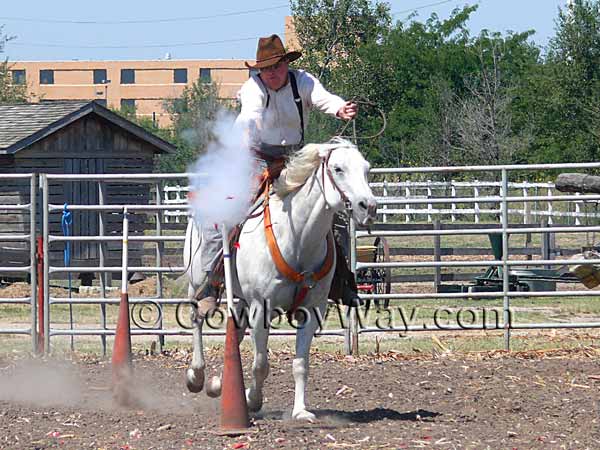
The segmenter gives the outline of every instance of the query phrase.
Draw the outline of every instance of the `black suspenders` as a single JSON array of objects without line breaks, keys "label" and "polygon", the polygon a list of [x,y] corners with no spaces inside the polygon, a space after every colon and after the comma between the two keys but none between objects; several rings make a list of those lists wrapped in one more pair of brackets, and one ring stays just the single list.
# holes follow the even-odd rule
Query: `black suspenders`
[{"label": "black suspenders", "polygon": [[301,131],[301,140],[300,145],[304,145],[304,128],[303,109],[302,100],[299,94],[295,76],[292,71],[288,72],[291,86],[295,103],[297,107],[300,119]]},{"label": "black suspenders", "polygon": [[[296,80],[295,76],[292,71],[288,72],[291,87],[295,104],[297,108],[300,120],[301,134],[301,138],[300,145],[304,145],[304,126],[303,109],[302,100],[299,94]],[[266,99],[265,108],[268,108],[270,101],[270,96],[268,90],[259,76],[257,76],[261,84],[264,88],[266,93]]]}]

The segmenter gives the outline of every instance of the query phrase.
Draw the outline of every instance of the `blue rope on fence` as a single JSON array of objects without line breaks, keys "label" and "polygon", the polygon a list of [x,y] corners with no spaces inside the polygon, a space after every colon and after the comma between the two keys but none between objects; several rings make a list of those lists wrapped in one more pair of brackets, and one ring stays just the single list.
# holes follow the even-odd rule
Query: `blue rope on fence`
[{"label": "blue rope on fence", "polygon": [[[62,217],[61,222],[62,231],[64,236],[70,236],[71,234],[70,228],[72,224],[72,215],[70,211],[68,211],[68,205],[69,204],[65,203]],[[64,261],[65,267],[70,266],[71,256],[71,250],[70,241],[66,241],[64,251]],[[70,287],[70,272],[69,275],[69,289]]]},{"label": "blue rope on fence", "polygon": [[[71,212],[68,209],[68,205],[65,201],[61,222],[62,231],[64,236],[71,236],[71,227],[73,220]],[[66,240],[63,254],[65,267],[70,266],[71,260],[71,242]],[[72,274],[68,271],[68,297],[72,298]],[[69,302],[69,308],[70,326],[73,330],[73,315],[72,304]],[[74,350],[74,336],[71,334],[71,350]]]}]

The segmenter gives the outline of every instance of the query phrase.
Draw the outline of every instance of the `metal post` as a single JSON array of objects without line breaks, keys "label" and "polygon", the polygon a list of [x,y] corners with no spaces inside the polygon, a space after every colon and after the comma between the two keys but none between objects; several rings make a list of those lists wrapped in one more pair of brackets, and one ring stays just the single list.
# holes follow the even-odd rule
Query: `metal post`
[{"label": "metal post", "polygon": [[39,350],[38,348],[37,323],[37,264],[36,251],[37,247],[36,234],[37,216],[36,175],[32,174],[30,181],[30,275],[31,297],[30,301],[31,311],[31,327],[32,353],[37,354]]},{"label": "metal post", "polygon": [[[359,351],[358,332],[358,321],[356,316],[357,312],[355,308],[348,306],[348,327],[345,334],[345,340],[346,354],[351,355],[358,355]],[[354,220],[351,216],[349,220],[350,250],[350,268],[353,274],[356,274],[356,264],[357,260],[356,249],[356,228]]]},{"label": "metal post", "polygon": [[[574,201],[575,209],[575,225],[577,226],[581,225],[580,217],[581,211],[580,206],[580,202],[576,200]],[[577,192],[576,194],[575,192],[575,196],[580,196],[581,194]]]},{"label": "metal post", "polygon": [[[429,223],[432,222],[432,217],[431,213],[434,206],[430,203],[428,203],[427,206],[428,211],[427,220]],[[427,197],[428,199],[432,197],[432,190],[430,186],[431,184],[431,180],[427,180]]]},{"label": "metal post", "polygon": [[[455,217],[456,209],[456,203],[451,203],[451,222],[455,222],[456,220],[456,215]],[[451,180],[451,196],[452,198],[456,198],[456,193],[455,180]]]},{"label": "metal post", "polygon": [[50,338],[51,334],[50,323],[49,280],[49,269],[50,259],[48,237],[50,231],[49,228],[49,191],[48,180],[45,174],[41,174],[40,182],[42,186],[43,224],[43,229],[44,281],[44,285],[43,289],[44,295],[44,351],[47,356],[50,352]]},{"label": "metal post", "polygon": [[[387,186],[387,180],[384,180],[383,185],[383,196],[386,200],[388,195]],[[384,212],[383,217],[383,223],[386,223],[387,221],[387,216]],[[385,205],[383,205],[383,210],[387,209],[387,204]]]},{"label": "metal post", "polygon": [[[434,247],[434,261],[438,262],[441,261],[441,239],[440,235],[433,235]],[[441,278],[441,267],[434,267],[434,284],[435,292],[438,293],[440,292]],[[436,218],[433,223],[433,230],[440,230],[440,221]]]},{"label": "metal post", "polygon": [[[410,209],[410,205],[408,204],[406,204],[405,208],[406,212],[405,217],[405,223],[409,223],[410,221],[410,215],[409,213]],[[410,198],[410,189],[407,184],[407,186],[405,188],[405,198]]]},{"label": "metal post", "polygon": [[[99,242],[99,265],[105,268],[108,254],[106,242]],[[98,185],[99,187],[99,205],[106,205],[107,195],[106,184],[101,180]],[[104,238],[106,231],[106,213],[100,210],[99,215],[99,235]],[[106,298],[107,277],[109,277],[105,271],[99,274],[102,298]],[[101,324],[102,330],[106,330],[107,321],[106,312],[106,303],[100,303]],[[104,357],[107,355],[106,334],[101,334],[101,339],[102,353]]]},{"label": "metal post", "polygon": [[225,284],[226,288],[227,310],[227,318],[232,317],[232,313],[234,305],[233,302],[232,276],[231,269],[231,257],[229,249],[229,231],[226,224],[223,223],[221,228],[222,234],[223,253],[224,263]]},{"label": "metal post", "polygon": [[505,350],[510,351],[510,341],[511,323],[509,289],[509,270],[508,261],[509,257],[508,234],[507,230],[508,226],[508,204],[507,200],[508,190],[508,177],[506,169],[502,169],[502,199],[501,203],[502,215],[502,243],[503,253],[502,257],[503,283],[503,311],[504,333],[504,342]]},{"label": "metal post", "polygon": [[[158,267],[162,267],[164,248],[164,242],[156,242],[156,264]],[[158,209],[155,216],[156,224],[156,236],[162,236],[162,227],[163,211]],[[156,272],[157,279],[156,294],[159,299],[163,299],[163,277],[161,272]],[[160,206],[163,200],[162,197],[163,193],[161,183],[159,182],[155,184],[156,196],[156,205]],[[157,302],[159,318],[157,325],[158,329],[163,329],[163,310],[161,302]],[[165,335],[158,335],[158,352],[162,353],[165,342]]]},{"label": "metal post", "polygon": [[[477,225],[480,221],[480,207],[479,203],[475,202],[474,206],[475,222]],[[473,197],[475,198],[479,197],[479,189],[477,185],[478,180],[475,180],[475,184],[473,187]]]},{"label": "metal post", "polygon": [[[551,199],[547,201],[548,221],[548,225],[553,225],[553,205]],[[550,187],[547,189],[547,193],[548,197],[552,197],[552,190]]]},{"label": "metal post", "polygon": [[[528,224],[529,222],[529,217],[528,219],[529,211],[529,205],[527,201],[523,201],[523,224]],[[528,196],[528,192],[527,187],[523,187],[522,194],[525,200]]]},{"label": "metal post", "polygon": [[128,294],[128,251],[129,229],[129,220],[127,207],[123,209],[123,231],[122,260],[121,283],[121,294]]}]

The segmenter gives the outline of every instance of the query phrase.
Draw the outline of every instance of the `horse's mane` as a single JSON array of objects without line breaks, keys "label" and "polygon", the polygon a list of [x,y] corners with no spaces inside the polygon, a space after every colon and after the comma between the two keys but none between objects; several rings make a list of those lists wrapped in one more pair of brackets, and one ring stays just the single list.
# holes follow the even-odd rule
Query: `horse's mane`
[{"label": "horse's mane", "polygon": [[325,143],[312,143],[306,145],[292,156],[290,158],[281,174],[274,184],[276,194],[281,198],[304,185],[307,180],[314,172],[318,167],[321,160],[319,150],[324,148],[351,147],[356,147],[349,141],[339,137],[335,137]]}]

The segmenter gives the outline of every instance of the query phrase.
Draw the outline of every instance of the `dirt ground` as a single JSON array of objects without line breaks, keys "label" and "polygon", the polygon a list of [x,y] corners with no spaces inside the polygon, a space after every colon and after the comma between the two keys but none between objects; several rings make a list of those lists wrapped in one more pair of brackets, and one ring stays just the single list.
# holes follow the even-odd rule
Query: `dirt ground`
[{"label": "dirt ground", "polygon": [[[458,355],[415,355],[407,357],[397,353],[356,357],[313,352],[308,393],[309,406],[318,416],[314,423],[296,422],[289,419],[293,398],[292,355],[285,351],[271,354],[271,373],[266,383],[264,411],[252,417],[254,433],[233,438],[218,436],[220,402],[199,394],[188,394],[182,378],[190,357],[186,349],[156,356],[136,355],[134,361],[137,407],[127,409],[114,405],[109,387],[111,370],[110,362],[89,356],[76,356],[68,360],[41,360],[17,356],[0,359],[0,448],[5,449],[246,449],[284,448],[289,449],[390,449],[419,448],[462,449],[600,448],[600,376],[600,348],[586,347],[571,351],[555,350],[507,354],[501,351]],[[210,376],[221,366],[221,356],[211,349],[207,358]],[[245,368],[250,367],[250,354],[243,353]]]}]

